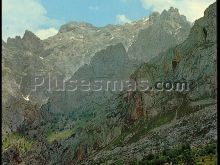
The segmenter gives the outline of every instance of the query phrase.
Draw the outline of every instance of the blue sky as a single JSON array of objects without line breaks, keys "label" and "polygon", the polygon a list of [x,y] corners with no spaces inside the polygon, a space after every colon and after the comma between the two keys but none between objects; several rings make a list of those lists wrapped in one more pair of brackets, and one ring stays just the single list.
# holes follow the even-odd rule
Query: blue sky
[{"label": "blue sky", "polygon": [[61,25],[71,21],[87,22],[91,23],[96,26],[104,26],[108,24],[119,24],[128,23],[132,21],[136,20],[149,15],[152,11],[156,11],[160,12],[164,10],[164,9],[168,9],[172,6],[178,8],[181,14],[185,15],[191,22],[195,21],[198,18],[202,17],[204,11],[209,5],[216,0],[2,0],[3,8],[2,17],[3,29],[3,38],[5,41],[9,37],[14,37],[18,35],[23,36],[25,29],[29,30],[33,32],[42,39],[46,39],[50,36],[57,34],[58,30]]},{"label": "blue sky", "polygon": [[53,18],[66,22],[74,20],[77,21],[82,21],[89,22],[97,26],[103,26],[107,24],[114,24],[119,23],[116,18],[116,15],[122,14],[124,15],[131,20],[136,20],[148,15],[152,11],[144,9],[140,1],[136,0],[81,0],[53,0],[53,4],[51,0],[42,0],[42,5],[46,8],[47,12],[47,16]]}]

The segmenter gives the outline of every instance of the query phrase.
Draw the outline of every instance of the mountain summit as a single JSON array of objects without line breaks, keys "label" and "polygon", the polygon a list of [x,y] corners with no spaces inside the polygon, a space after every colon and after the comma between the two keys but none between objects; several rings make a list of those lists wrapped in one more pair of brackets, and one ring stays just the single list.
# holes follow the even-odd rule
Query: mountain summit
[{"label": "mountain summit", "polygon": [[169,48],[181,43],[182,42],[186,39],[189,33],[191,26],[190,22],[187,21],[185,16],[180,15],[178,9],[174,9],[172,6],[168,11],[164,10],[160,15],[158,12],[154,12],[149,16],[149,20],[151,24],[149,27],[140,31],[137,39],[128,50],[129,57],[138,60],[143,61],[148,61],[160,53],[168,49]]}]

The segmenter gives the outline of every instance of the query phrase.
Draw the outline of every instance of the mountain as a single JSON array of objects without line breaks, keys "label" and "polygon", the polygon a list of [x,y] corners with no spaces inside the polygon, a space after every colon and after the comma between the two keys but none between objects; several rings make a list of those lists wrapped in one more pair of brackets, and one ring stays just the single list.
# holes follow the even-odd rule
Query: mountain
[{"label": "mountain", "polygon": [[[127,51],[132,44],[136,40],[140,30],[148,29],[153,27],[157,27],[161,24],[168,24],[162,22],[163,20],[154,21],[153,13],[149,18],[146,17],[140,20],[122,25],[108,25],[104,27],[95,27],[88,23],[71,22],[62,26],[61,27],[58,34],[46,40],[42,41],[31,32],[27,30],[22,38],[18,36],[15,38],[9,38],[4,45],[5,52],[3,56],[4,67],[5,66],[11,69],[15,76],[14,76],[23,96],[28,97],[34,102],[40,102],[45,103],[48,98],[49,93],[44,89],[38,93],[31,92],[32,84],[31,80],[34,79],[34,75],[39,75],[46,77],[49,73],[53,76],[64,76],[65,79],[70,79],[79,68],[85,64],[89,64],[91,59],[95,54],[97,52],[102,50],[111,45],[122,43],[126,51]],[[179,24],[179,22],[185,22],[184,26],[188,27],[189,23],[181,16],[175,13],[173,15],[171,10],[176,10],[171,8],[168,13],[172,14],[172,19],[166,18],[168,23],[174,24]],[[188,33],[189,29],[185,28],[185,33]],[[173,37],[176,38],[181,37],[178,35]],[[134,58],[134,60],[138,59],[138,55]],[[180,21],[177,17],[183,18]],[[157,33],[147,35],[157,35]],[[170,26],[166,27],[170,29]],[[158,39],[156,36],[154,38]],[[139,62],[134,62],[138,64]]]},{"label": "mountain", "polygon": [[[97,105],[102,105],[106,104],[107,98],[111,96],[113,88],[113,84],[110,85],[111,87],[108,92],[107,82],[126,80],[131,72],[136,68],[135,62],[129,60],[124,47],[121,43],[109,46],[105,49],[98,52],[92,58],[90,64],[85,64],[78,69],[74,74],[66,83],[66,87],[65,91],[57,92],[53,92],[50,97],[52,101],[50,102],[52,111],[65,112],[72,112],[78,110],[81,114],[84,110],[86,114],[90,112],[95,111]],[[69,90],[68,86],[68,82],[72,81],[77,81],[77,90],[73,92]],[[84,81],[84,84],[90,84],[90,90],[85,92],[81,89],[85,89],[81,85],[83,84],[82,81]],[[97,87],[96,81],[99,81],[103,83],[99,83],[103,90],[99,92],[94,92],[93,90],[101,87]]]},{"label": "mountain", "polygon": [[185,16],[179,14],[179,10],[172,7],[167,11],[165,10],[160,14],[157,12],[152,13],[149,17],[149,22],[150,26],[146,29],[142,29],[139,33],[137,38],[130,48],[129,46],[128,54],[130,58],[133,58],[138,60],[147,62],[148,61],[160,53],[167,50],[169,48],[181,43],[182,42],[186,39],[189,33],[191,26],[190,22],[188,22]]},{"label": "mountain", "polygon": [[[26,85],[30,78],[35,72],[39,71],[45,67],[40,58],[39,57],[39,53],[43,50],[43,45],[40,39],[31,32],[30,31],[26,31],[23,38],[19,37],[13,38],[15,39],[9,38],[6,43],[3,43],[2,50],[2,59],[3,77],[2,75],[3,81],[3,111],[3,132],[10,132],[9,126],[14,132],[17,128],[22,123],[24,119],[23,112],[28,104],[25,99],[29,97],[29,90],[24,90],[26,89]],[[43,99],[42,95],[37,97],[42,99]],[[25,80],[25,78],[28,79],[28,81]]]},{"label": "mountain", "polygon": [[216,143],[217,137],[217,116],[216,93],[217,86],[216,77],[217,73],[216,60],[217,55],[216,52],[216,4],[214,3],[204,12],[204,16],[196,21],[190,32],[186,40],[181,44],[161,53],[156,57],[151,59],[148,63],[141,65],[130,77],[136,81],[149,80],[153,84],[159,81],[164,82],[168,81],[177,82],[186,81],[190,82],[190,90],[182,92],[176,91],[168,92],[170,91],[158,92],[153,91],[143,92],[141,91],[125,92],[122,96],[123,103],[119,104],[121,108],[119,119],[124,123],[121,131],[121,135],[110,143],[107,148],[102,149],[88,157],[84,162],[86,164],[110,162],[108,164],[119,162],[138,162],[142,163],[148,159],[147,155],[158,153],[162,150],[166,151],[170,148],[174,148],[179,145],[187,143],[194,148],[198,148],[207,144]]},{"label": "mountain", "polygon": [[[172,42],[166,42],[167,44],[165,48],[162,44],[158,45],[158,49],[154,54],[159,53],[167,48],[175,45],[175,42],[179,43],[184,40],[187,36],[189,32],[191,26],[184,16],[181,16],[175,9],[171,9],[167,12],[169,16],[166,16],[166,10],[161,15],[161,19],[157,21],[154,20],[153,16],[148,17],[144,17],[143,19],[122,25],[108,25],[104,27],[96,27],[88,23],[71,22],[61,26],[58,34],[48,39],[43,41],[45,47],[45,51],[41,55],[48,64],[49,65],[54,64],[53,68],[59,68],[61,72],[66,74],[66,77],[71,77],[78,68],[84,64],[88,64],[95,53],[101,50],[106,48],[107,46],[122,43],[127,51],[136,40],[137,37],[142,35],[139,31],[147,29],[154,29],[153,33],[146,32],[151,38],[156,40],[147,48],[151,48],[161,40],[161,43],[168,38],[164,38],[162,41],[157,35],[163,35],[163,31],[158,30],[159,28],[164,27],[165,31],[171,39]],[[132,50],[129,54],[130,58],[138,59],[138,54],[132,54]],[[165,22],[163,17],[167,17]]]},{"label": "mountain", "polygon": [[143,20],[137,21],[130,24],[118,25],[108,25],[104,27],[95,27],[92,25],[87,23],[71,22],[62,26],[61,27],[58,34],[48,39],[43,41],[45,46],[45,50],[42,55],[48,63],[48,65],[51,65],[51,60],[55,68],[59,68],[65,73],[67,77],[71,77],[78,68],[83,65],[89,63],[91,58],[95,55],[95,53],[104,49],[108,46],[120,43],[122,43],[126,50],[130,46],[135,39],[140,29],[148,28],[148,23],[144,18]]},{"label": "mountain", "polygon": [[[26,31],[23,37],[9,38],[7,42],[2,41],[3,66],[3,160],[4,164],[17,164],[21,163],[28,164],[130,164],[134,163],[147,164],[155,162],[161,164],[171,162],[175,164],[189,160],[194,163],[192,156],[196,152],[196,161],[211,153],[215,156],[214,146],[217,140],[217,126],[216,91],[217,87],[216,50],[216,2],[207,8],[203,17],[197,20],[192,27],[185,17],[179,14],[177,9],[171,8],[160,13],[153,13],[147,18],[124,25],[109,25],[105,27],[95,27],[88,23],[71,22],[62,26],[58,34],[43,41],[38,38],[30,31]],[[138,83],[147,79],[152,86],[157,82],[189,82],[190,90],[182,91],[141,91],[139,87],[135,90],[107,88],[109,82],[129,81]],[[45,77],[44,82],[36,92],[32,92],[32,81],[36,74]],[[57,87],[53,81],[49,91],[48,76],[53,80],[58,79]],[[104,90],[99,91],[97,81],[103,83]],[[77,90],[71,91],[75,81],[75,85],[82,85],[83,81],[85,86],[78,86]],[[88,86],[97,90],[88,90]],[[203,149],[208,144],[208,149]]]}]

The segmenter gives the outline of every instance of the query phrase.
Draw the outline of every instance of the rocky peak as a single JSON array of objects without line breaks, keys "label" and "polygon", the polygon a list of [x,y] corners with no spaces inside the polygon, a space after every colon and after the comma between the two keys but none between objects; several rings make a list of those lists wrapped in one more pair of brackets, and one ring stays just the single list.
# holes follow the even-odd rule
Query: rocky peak
[{"label": "rocky peak", "polygon": [[[196,20],[186,40],[177,46],[166,51],[162,53],[154,59],[149,62],[153,65],[156,64],[161,67],[160,71],[157,68],[158,78],[160,80],[164,75],[165,79],[174,80],[193,80],[198,84],[195,91],[192,90],[191,99],[199,99],[205,97],[214,97],[216,89],[216,80],[214,75],[216,75],[216,32],[217,28],[216,23],[216,3],[213,3],[205,12],[204,17]],[[158,65],[158,61],[162,62]]]},{"label": "rocky peak", "polygon": [[106,62],[110,62],[110,63],[114,61],[118,61],[119,63],[123,63],[127,61],[128,61],[128,56],[126,55],[126,51],[122,43],[118,43],[120,44],[112,45],[108,46],[106,49],[102,50],[96,54],[97,55],[93,57],[91,61],[91,64],[101,63]]},{"label": "rocky peak", "polygon": [[177,8],[171,7],[167,10],[166,9],[162,11],[164,12],[161,13],[161,15],[165,14],[169,14],[169,15],[173,14],[176,15],[180,15],[179,12],[179,10]]},{"label": "rocky peak", "polygon": [[24,44],[26,48],[28,48],[34,52],[38,53],[39,51],[43,50],[43,44],[41,42],[40,38],[39,38],[33,33],[27,30],[26,30],[24,35],[22,39],[23,43]]},{"label": "rocky peak", "polygon": [[59,33],[64,33],[70,31],[80,31],[78,30],[87,31],[88,29],[92,30],[94,30],[97,28],[92,25],[92,24],[84,22],[79,22],[73,21],[71,22],[70,22],[66,24],[62,25],[59,31]]},{"label": "rocky peak", "polygon": [[[93,78],[102,77],[106,77],[109,79],[117,77],[121,77],[128,74],[129,67],[131,68],[134,67],[128,62],[130,62],[123,44],[120,43],[118,44],[108,46],[104,49],[96,53],[94,57],[92,57],[92,58],[89,65],[85,65],[81,67],[75,72],[74,76],[79,78],[83,77],[85,79],[93,77],[92,80]],[[130,64],[130,66],[126,65]]]},{"label": "rocky peak", "polygon": [[21,42],[21,37],[19,36],[14,37],[16,38],[10,38],[10,36],[7,40],[6,44],[9,45],[18,45],[16,44]]},{"label": "rocky peak", "polygon": [[125,49],[128,50],[128,49],[136,39],[138,32],[142,29],[148,28],[149,24],[148,18],[145,18],[128,24],[120,25],[107,25],[104,27],[95,27],[91,24],[85,23],[74,22],[61,26],[60,30],[58,34],[43,41],[46,51],[44,51],[42,57],[47,57],[48,61],[52,59],[54,68],[59,68],[64,72],[68,74],[68,77],[74,74],[74,73],[78,68],[86,63],[88,64],[95,53],[105,48],[110,45],[114,45],[120,43],[122,43]]},{"label": "rocky peak", "polygon": [[157,12],[153,12],[149,17],[150,25],[148,28],[144,29],[139,32],[137,40],[129,47],[128,51],[129,57],[133,59],[140,60],[141,62],[149,60],[157,55],[161,52],[165,51],[169,48],[179,44],[180,43],[184,41],[187,37],[190,31],[191,26],[190,22],[187,21],[185,16],[180,15],[178,9],[172,7],[168,10],[169,11],[165,10],[160,14]]},{"label": "rocky peak", "polygon": [[150,22],[154,22],[159,18],[160,14],[159,12],[154,12],[150,14],[149,19]]},{"label": "rocky peak", "polygon": [[161,13],[161,14],[158,12],[152,12],[149,16],[149,20],[152,22],[161,21],[159,22],[163,21],[162,22],[173,19],[177,19],[182,18],[180,19],[185,19],[186,22],[186,17],[185,17],[181,15],[180,14],[178,9],[173,7],[169,7],[171,8],[168,10],[163,10]]},{"label": "rocky peak", "polygon": [[185,22],[187,21],[186,17],[182,15],[180,15],[179,10],[177,8],[171,7],[170,8],[168,11],[166,10],[163,11],[160,16],[160,21],[170,21],[168,20],[174,21],[172,20],[176,21],[181,22],[179,21]]},{"label": "rocky peak", "polygon": [[40,40],[35,34],[28,30],[25,30],[25,32],[23,36],[22,40],[29,40],[27,41],[34,40]]},{"label": "rocky peak", "polygon": [[204,15],[206,17],[216,18],[217,11],[216,6],[216,2],[212,4],[205,10]]},{"label": "rocky peak", "polygon": [[170,8],[168,11],[168,13],[170,13],[173,14],[171,13],[178,14],[179,14],[179,10],[177,8],[171,7]]},{"label": "rocky peak", "polygon": [[38,38],[35,34],[30,31],[26,30],[22,38],[19,36],[14,37],[16,38],[11,38],[9,37],[7,41],[7,46],[13,48],[17,49],[18,48],[24,50],[28,50],[32,52],[36,53],[43,50],[43,45],[40,39],[41,38]]}]

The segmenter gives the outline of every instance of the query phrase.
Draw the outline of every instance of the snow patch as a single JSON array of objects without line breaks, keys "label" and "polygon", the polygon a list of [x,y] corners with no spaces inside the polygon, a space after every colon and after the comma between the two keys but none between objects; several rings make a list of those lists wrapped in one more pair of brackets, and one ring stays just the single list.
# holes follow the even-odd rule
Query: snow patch
[{"label": "snow patch", "polygon": [[23,99],[27,101],[30,101],[29,96],[31,95],[27,95],[26,97],[23,95],[22,94]]},{"label": "snow patch", "polygon": [[150,19],[148,18],[143,18],[143,21],[146,22]]}]

